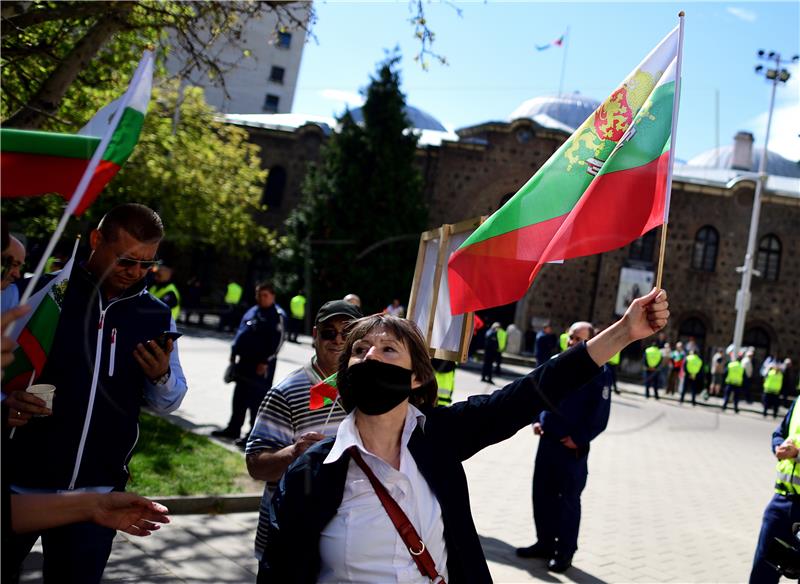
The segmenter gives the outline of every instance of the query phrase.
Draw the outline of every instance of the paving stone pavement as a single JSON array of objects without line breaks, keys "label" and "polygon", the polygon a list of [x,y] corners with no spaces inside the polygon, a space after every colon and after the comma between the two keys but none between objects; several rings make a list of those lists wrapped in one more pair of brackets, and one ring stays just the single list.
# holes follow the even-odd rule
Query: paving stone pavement
[{"label": "paving stone pavement", "polygon": [[[769,453],[771,433],[777,423],[753,413],[723,413],[716,407],[680,405],[673,401],[644,400],[639,386],[622,383],[623,396],[614,395],[609,429],[593,442],[589,462],[589,481],[583,496],[583,517],[579,545],[573,568],[561,576],[546,572],[543,560],[525,560],[515,557],[514,548],[534,543],[530,491],[537,439],[528,427],[502,443],[486,449],[465,463],[470,489],[473,515],[495,582],[647,583],[652,582],[731,583],[747,581],[762,514],[772,492],[774,462]],[[147,539],[119,534],[103,581],[111,582],[255,582],[256,566],[251,551],[257,513],[238,514],[173,516],[173,523]],[[192,389],[176,415],[179,422],[205,434],[227,422],[232,388],[220,382],[228,354],[228,339],[191,333],[180,340],[182,360]],[[457,371],[455,399],[494,390],[479,380],[478,369],[461,368]],[[281,353],[276,379],[280,379],[310,356],[307,336],[303,345],[286,344]],[[40,580],[41,551],[37,546],[30,557],[22,582]],[[509,367],[507,379],[525,371],[521,368]]]}]

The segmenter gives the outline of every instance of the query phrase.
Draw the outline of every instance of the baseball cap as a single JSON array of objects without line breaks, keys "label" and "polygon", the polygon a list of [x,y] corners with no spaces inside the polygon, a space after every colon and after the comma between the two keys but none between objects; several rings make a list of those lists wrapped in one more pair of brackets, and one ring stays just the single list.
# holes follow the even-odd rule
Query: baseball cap
[{"label": "baseball cap", "polygon": [[315,324],[322,323],[335,316],[344,316],[350,319],[357,319],[364,316],[358,307],[343,300],[334,300],[324,303],[316,314]]}]

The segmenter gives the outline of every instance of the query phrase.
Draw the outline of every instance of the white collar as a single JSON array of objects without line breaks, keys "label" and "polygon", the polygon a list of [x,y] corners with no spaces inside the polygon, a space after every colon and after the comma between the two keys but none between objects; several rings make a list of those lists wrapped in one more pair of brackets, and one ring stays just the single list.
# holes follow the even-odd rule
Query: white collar
[{"label": "white collar", "polygon": [[[338,461],[349,447],[354,445],[364,454],[375,456],[365,448],[355,422],[355,410],[352,410],[340,424],[331,450],[323,463],[328,464]],[[424,414],[413,405],[409,404],[401,437],[401,448],[406,448],[413,432],[418,425],[423,430],[426,418]]]}]

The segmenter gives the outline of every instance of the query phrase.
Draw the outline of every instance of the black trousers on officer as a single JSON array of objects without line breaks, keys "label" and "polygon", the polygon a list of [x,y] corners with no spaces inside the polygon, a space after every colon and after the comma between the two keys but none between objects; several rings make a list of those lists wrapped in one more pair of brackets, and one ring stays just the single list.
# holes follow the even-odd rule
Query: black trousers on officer
[{"label": "black trousers on officer", "polygon": [[779,572],[766,562],[766,553],[770,543],[776,537],[790,544],[795,541],[792,531],[792,524],[800,521],[800,496],[786,496],[776,493],[765,510],[749,581],[752,584],[778,584],[780,577]]},{"label": "black trousers on officer", "polygon": [[232,414],[226,430],[232,434],[239,434],[244,423],[247,411],[250,410],[250,420],[251,430],[255,423],[257,412],[267,392],[272,386],[277,361],[273,358],[268,364],[266,376],[258,376],[255,372],[255,366],[236,364],[236,384],[234,389],[232,405]]},{"label": "black trousers on officer", "polygon": [[687,374],[684,378],[680,393],[680,403],[683,403],[688,390],[691,394],[691,402],[693,406],[696,405],[696,396],[698,389],[700,386],[700,379],[696,377],[697,378],[692,379],[690,375]]},{"label": "black trousers on officer", "polygon": [[722,406],[722,411],[726,410],[728,403],[732,395],[733,398],[733,403],[734,411],[738,413],[739,409],[739,402],[741,398],[741,387],[730,384],[725,384],[724,389],[724,396]]},{"label": "black trousers on officer", "polygon": [[771,394],[765,391],[762,396],[763,410],[763,416],[766,417],[768,410],[771,409],[773,410],[773,417],[777,419],[780,402],[780,394]]},{"label": "black trousers on officer", "polygon": [[538,543],[544,550],[552,550],[554,557],[571,559],[577,549],[577,543],[581,514],[581,494],[586,484],[588,474],[587,455],[581,455],[575,450],[567,448],[555,439],[549,439],[543,436],[540,440],[537,452],[533,480],[533,511]]}]

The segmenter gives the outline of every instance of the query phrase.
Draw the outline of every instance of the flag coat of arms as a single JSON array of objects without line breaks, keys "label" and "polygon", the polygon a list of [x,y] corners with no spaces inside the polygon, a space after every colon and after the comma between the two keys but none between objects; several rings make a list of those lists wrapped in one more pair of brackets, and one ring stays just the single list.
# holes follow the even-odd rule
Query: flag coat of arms
[{"label": "flag coat of arms", "polygon": [[[10,129],[0,129],[0,192],[3,197],[22,197],[58,193],[68,200],[73,196],[95,152],[106,134],[112,132],[110,140],[85,192],[73,214],[79,215],[87,209],[106,185],[116,174],[131,154],[139,138],[150,98],[153,72],[153,56],[148,50],[143,58],[125,95],[100,109],[90,121],[76,134]],[[117,124],[112,125],[118,107],[124,108]]]},{"label": "flag coat of arms", "polygon": [[14,351],[14,361],[6,368],[3,378],[3,389],[5,393],[26,388],[33,380],[41,374],[52,347],[75,257],[74,252],[72,257],[47,285],[31,296],[27,303],[30,307],[30,311],[14,323],[10,336],[18,345]]},{"label": "flag coat of arms", "polygon": [[598,108],[511,199],[476,230],[449,258],[448,275],[452,313],[456,314],[511,303],[523,296],[544,264],[608,251],[625,245],[665,221],[665,211],[668,207],[667,177],[671,170],[669,162],[680,33],[680,26],[669,33]]}]

